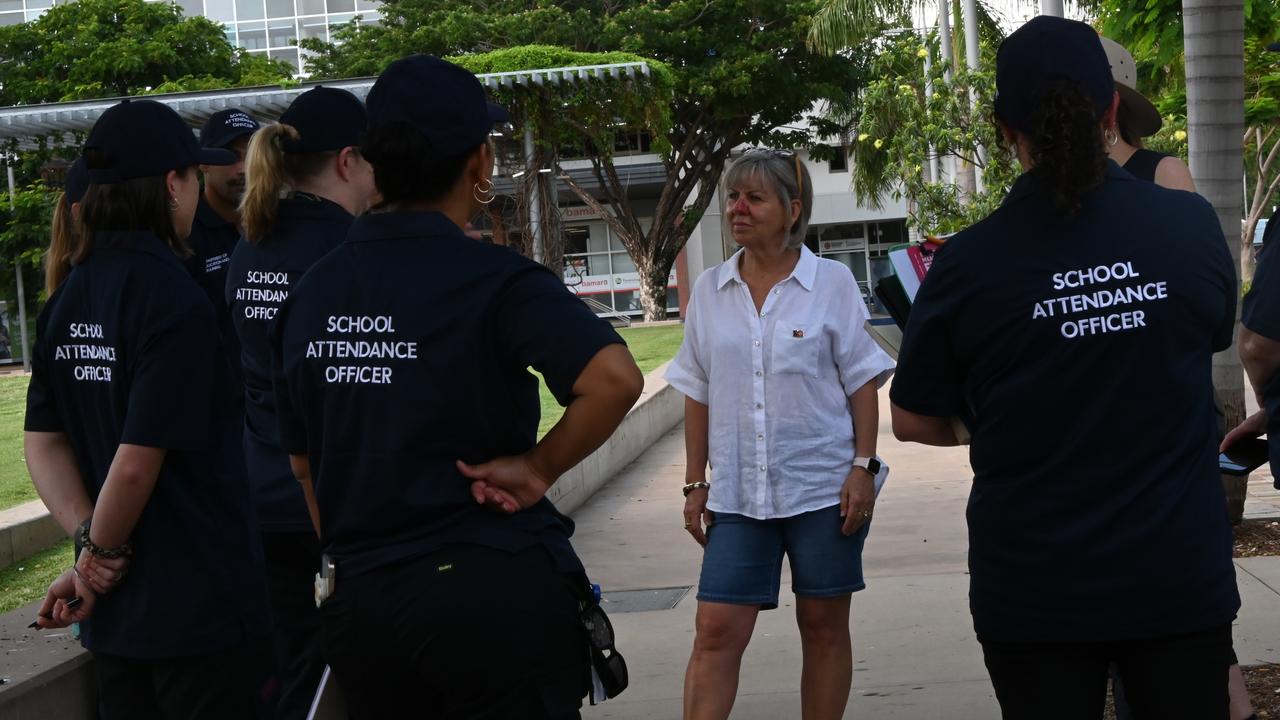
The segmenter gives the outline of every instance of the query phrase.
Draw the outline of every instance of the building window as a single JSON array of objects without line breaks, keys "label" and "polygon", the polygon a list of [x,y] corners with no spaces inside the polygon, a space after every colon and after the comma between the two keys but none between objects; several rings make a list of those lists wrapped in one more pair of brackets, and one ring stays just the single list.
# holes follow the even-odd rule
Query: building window
[{"label": "building window", "polygon": [[262,22],[251,22],[247,23],[240,23],[238,27],[238,35],[240,46],[247,50],[264,50],[268,47],[265,27]]},{"label": "building window", "polygon": [[[621,242],[604,222],[595,221],[582,224],[567,225],[563,228],[564,240],[564,282],[579,296],[602,304],[604,308],[594,307],[599,313],[636,314],[642,311],[639,295],[639,282],[635,266]],[[677,293],[672,289],[669,293],[669,309],[675,309],[678,304]]]},{"label": "building window", "polygon": [[328,24],[326,20],[323,16],[302,18],[299,20],[300,32],[300,37],[304,39],[311,38],[318,39],[324,41],[328,41]]},{"label": "building window", "polygon": [[[268,40],[270,48],[291,48],[296,44],[297,35],[295,21],[290,19],[288,20],[272,20],[268,26]],[[296,53],[293,61],[296,66]]]},{"label": "building window", "polygon": [[296,49],[274,49],[269,51],[269,56],[271,59],[285,62],[291,65],[293,69],[292,72],[296,75],[300,72],[298,52]]},{"label": "building window", "polygon": [[830,173],[842,173],[848,171],[848,151],[847,147],[843,145],[834,149],[834,154],[828,161],[828,168]]},{"label": "building window", "polygon": [[252,20],[261,20],[265,18],[265,13],[263,0],[236,0],[236,12],[237,20],[241,21]]},{"label": "building window", "polygon": [[234,0],[206,0],[205,5],[206,16],[210,19],[218,22],[229,23],[235,20],[234,4]]}]

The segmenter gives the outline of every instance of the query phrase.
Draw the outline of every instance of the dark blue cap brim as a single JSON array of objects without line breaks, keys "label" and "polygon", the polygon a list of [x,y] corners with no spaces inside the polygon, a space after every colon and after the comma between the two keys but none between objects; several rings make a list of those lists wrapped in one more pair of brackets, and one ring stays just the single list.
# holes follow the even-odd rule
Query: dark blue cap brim
[{"label": "dark blue cap brim", "polygon": [[236,162],[237,156],[232,151],[220,148],[201,148],[197,156],[198,164],[214,166],[221,166],[230,165]]},{"label": "dark blue cap brim", "polygon": [[503,124],[510,122],[510,116],[507,110],[494,103],[488,102],[488,113],[491,120],[496,124]]}]

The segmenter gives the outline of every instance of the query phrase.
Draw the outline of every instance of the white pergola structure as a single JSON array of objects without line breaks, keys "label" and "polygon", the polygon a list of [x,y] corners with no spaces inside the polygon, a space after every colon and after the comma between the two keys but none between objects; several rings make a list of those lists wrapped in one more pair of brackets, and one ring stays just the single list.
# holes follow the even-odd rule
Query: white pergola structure
[{"label": "white pergola structure", "polygon": [[[298,95],[320,85],[348,90],[363,101],[377,79],[372,77],[303,83],[290,87],[270,86],[187,92],[142,96],[170,106],[194,129],[201,126],[212,114],[227,108],[239,108],[263,122],[275,122]],[[66,136],[76,132],[87,133],[104,111],[120,102],[123,97],[0,108],[0,142],[18,138],[21,146],[33,146],[32,138],[54,135]],[[651,68],[644,61],[478,74],[480,80],[488,89],[509,89],[581,84],[588,82],[648,78]],[[19,319],[24,368],[29,369],[29,347],[22,270],[15,264],[19,307]],[[525,154],[531,158],[533,151],[532,129],[524,129]],[[15,190],[13,168],[6,162],[11,207]],[[531,217],[530,222],[536,239],[540,218]],[[536,199],[531,199],[530,208],[538,207]],[[430,94],[430,88],[423,88],[424,94]],[[540,255],[539,248],[535,247],[535,256]]]}]

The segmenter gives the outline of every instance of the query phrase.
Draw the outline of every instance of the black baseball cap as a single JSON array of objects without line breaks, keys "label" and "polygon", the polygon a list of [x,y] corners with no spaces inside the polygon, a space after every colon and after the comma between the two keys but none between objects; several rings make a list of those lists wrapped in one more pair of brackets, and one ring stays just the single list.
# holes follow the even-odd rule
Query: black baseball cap
[{"label": "black baseball cap", "polygon": [[85,159],[81,155],[68,169],[64,177],[63,188],[65,200],[69,204],[79,203],[88,189],[89,181]]},{"label": "black baseball cap", "polygon": [[383,71],[366,98],[369,130],[400,122],[409,123],[421,132],[430,144],[432,155],[439,158],[457,156],[485,142],[496,123],[506,123],[509,119],[508,111],[488,101],[481,83],[470,71],[431,55],[417,54],[395,61]]},{"label": "black baseball cap", "polygon": [[84,146],[89,182],[96,184],[110,184],[138,178],[162,175],[170,171],[197,165],[229,165],[236,161],[236,155],[225,149],[201,148],[191,130],[176,112],[164,104],[151,100],[124,100],[103,113],[92,128]]},{"label": "black baseball cap", "polygon": [[252,134],[260,128],[260,124],[254,118],[244,111],[238,108],[227,108],[211,115],[201,128],[199,141],[202,147],[211,148],[225,148],[238,138]]},{"label": "black baseball cap", "polygon": [[1014,129],[1031,132],[1030,122],[1036,108],[1054,81],[1065,79],[1076,81],[1093,103],[1096,115],[1100,118],[1111,106],[1116,91],[1109,61],[1096,31],[1082,22],[1044,15],[1031,19],[1002,42],[997,53],[995,115]]},{"label": "black baseball cap", "polygon": [[342,89],[319,86],[299,95],[279,118],[279,123],[291,126],[298,131],[299,139],[282,137],[282,144],[285,151],[291,153],[330,151],[360,145],[368,121],[364,104],[352,93]]}]

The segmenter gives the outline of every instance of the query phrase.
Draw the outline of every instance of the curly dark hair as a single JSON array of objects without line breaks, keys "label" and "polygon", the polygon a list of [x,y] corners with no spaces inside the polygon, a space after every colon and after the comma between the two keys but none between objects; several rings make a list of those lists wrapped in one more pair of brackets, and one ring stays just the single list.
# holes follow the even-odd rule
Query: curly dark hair
[{"label": "curly dark hair", "polygon": [[1080,212],[1086,196],[1103,183],[1106,174],[1107,158],[1102,129],[1092,101],[1075,81],[1064,79],[1053,82],[1030,117],[1031,132],[1027,134],[1036,168],[1049,194],[1054,208],[1065,217],[1073,217]]}]

